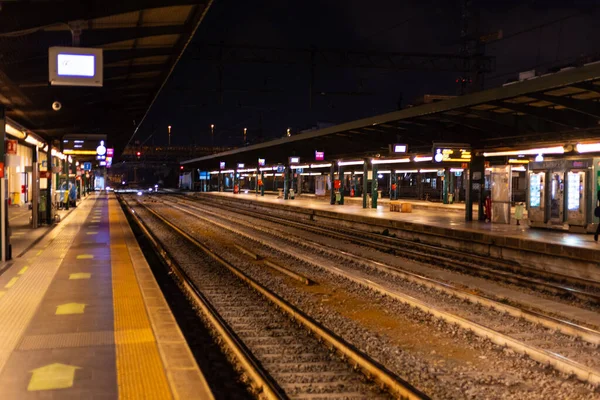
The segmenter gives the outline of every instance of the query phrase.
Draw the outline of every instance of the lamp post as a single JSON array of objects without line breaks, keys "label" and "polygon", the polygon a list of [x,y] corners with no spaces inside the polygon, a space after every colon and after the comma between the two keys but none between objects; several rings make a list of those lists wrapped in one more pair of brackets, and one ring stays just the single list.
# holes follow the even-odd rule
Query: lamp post
[{"label": "lamp post", "polygon": [[211,147],[215,148],[214,147],[214,131],[215,125],[213,124],[210,125],[211,131]]},{"label": "lamp post", "polygon": [[168,144],[170,148],[171,140],[171,130],[172,126],[170,124],[168,127]]},{"label": "lamp post", "polygon": [[291,129],[289,128],[287,128],[287,137],[290,137],[291,135]]},{"label": "lamp post", "polygon": [[243,128],[243,145],[247,144],[246,143],[247,128]]}]

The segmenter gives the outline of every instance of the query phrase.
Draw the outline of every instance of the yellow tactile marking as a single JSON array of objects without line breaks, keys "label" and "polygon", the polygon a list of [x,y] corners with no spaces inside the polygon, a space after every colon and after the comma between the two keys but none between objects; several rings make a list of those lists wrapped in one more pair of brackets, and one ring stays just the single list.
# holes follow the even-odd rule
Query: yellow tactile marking
[{"label": "yellow tactile marking", "polygon": [[86,304],[82,303],[66,303],[68,304],[63,304],[56,307],[56,311],[55,314],[58,315],[82,314],[85,312],[85,308]]},{"label": "yellow tactile marking", "polygon": [[9,282],[5,285],[5,288],[10,288],[15,285],[19,278],[17,277],[12,277]]},{"label": "yellow tactile marking", "polygon": [[99,233],[95,231],[89,231],[91,232],[86,232],[87,235],[95,235]]},{"label": "yellow tactile marking", "polygon": [[94,255],[90,254],[81,254],[76,256],[76,259],[93,259],[94,257]]},{"label": "yellow tactile marking", "polygon": [[27,271],[29,267],[28,266],[24,266],[18,273],[18,275],[22,275]]},{"label": "yellow tactile marking", "polygon": [[118,386],[120,398],[161,399],[172,398],[167,378],[145,307],[125,241],[124,234],[119,222],[120,210],[113,202],[109,200],[110,248],[111,254],[113,293],[114,321]]},{"label": "yellow tactile marking", "polygon": [[69,274],[69,279],[72,280],[90,279],[91,277],[91,273],[71,273],[73,274]]},{"label": "yellow tactile marking", "polygon": [[32,375],[27,390],[32,391],[63,389],[72,387],[74,382],[75,375],[75,371],[82,368],[75,366],[55,363],[31,370]]},{"label": "yellow tactile marking", "polygon": [[0,298],[2,298],[5,294],[7,292],[3,291],[0,291]]}]

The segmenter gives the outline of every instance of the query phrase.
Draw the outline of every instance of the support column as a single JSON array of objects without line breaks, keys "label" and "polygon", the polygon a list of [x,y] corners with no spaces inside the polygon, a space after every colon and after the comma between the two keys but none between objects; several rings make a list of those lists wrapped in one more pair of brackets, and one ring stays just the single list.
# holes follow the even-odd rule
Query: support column
[{"label": "support column", "polygon": [[478,201],[479,207],[477,220],[485,220],[483,205],[483,193],[485,182],[485,164],[483,156],[474,156],[470,162],[469,169],[465,171],[465,221],[473,221],[472,209],[473,200],[476,195],[478,195]]},{"label": "support column", "polygon": [[372,164],[372,191],[371,189],[372,196],[372,208],[375,209],[377,208],[378,192],[378,183],[377,176],[378,172],[376,164]]},{"label": "support column", "polygon": [[449,168],[445,168],[444,174],[443,187],[443,204],[447,204],[449,203],[448,199],[449,181],[449,177],[450,171],[449,173]]},{"label": "support column", "polygon": [[50,140],[47,145],[48,146],[47,155],[47,170],[49,173],[49,178],[47,178],[47,186],[46,207],[46,218],[48,225],[52,224],[53,220],[52,205],[52,187],[53,175],[52,150],[52,143]]},{"label": "support column", "polygon": [[393,169],[392,170],[390,174],[390,186],[389,184],[390,190],[390,200],[395,200],[395,195],[396,189],[394,188],[394,184],[395,186],[397,180],[396,175]]},{"label": "support column", "polygon": [[[455,181],[454,174],[452,171],[449,171],[449,179],[448,188],[449,194],[452,194],[452,201],[451,203],[453,203],[457,201],[455,194],[456,191],[455,190],[454,185]],[[450,199],[449,198],[449,202],[450,204]]]},{"label": "support column", "polygon": [[11,259],[10,248],[9,222],[8,213],[8,192],[5,164],[5,145],[6,135],[5,126],[6,122],[5,111],[5,107],[0,104],[0,162],[2,165],[2,178],[0,178],[0,248],[0,257],[3,262]]},{"label": "support column", "polygon": [[331,163],[330,172],[331,187],[330,194],[330,204],[333,205],[335,204],[335,197],[334,180],[335,164],[333,163]]},{"label": "support column", "polygon": [[[344,171],[343,170],[343,166],[339,166],[338,170],[340,181],[341,179],[340,198],[340,205],[343,205],[344,203],[344,199],[345,179]],[[334,165],[334,163],[331,164]]]},{"label": "support column", "polygon": [[285,166],[284,175],[284,200],[288,200],[289,180],[289,171],[291,170],[289,165],[287,165]]},{"label": "support column", "polygon": [[367,202],[368,182],[368,159],[364,159],[363,170],[363,209],[367,209]]},{"label": "support column", "polygon": [[39,191],[38,153],[38,145],[32,147],[32,197],[31,201],[32,205],[32,228],[34,229],[38,228],[39,224]]}]

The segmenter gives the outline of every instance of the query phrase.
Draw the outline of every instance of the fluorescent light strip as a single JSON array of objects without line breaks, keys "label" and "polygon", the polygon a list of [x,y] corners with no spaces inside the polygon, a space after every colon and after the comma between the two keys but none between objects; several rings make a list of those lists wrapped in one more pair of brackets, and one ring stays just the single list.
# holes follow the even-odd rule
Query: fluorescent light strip
[{"label": "fluorescent light strip", "polygon": [[400,159],[372,159],[371,162],[373,165],[382,164],[391,164],[402,163],[406,163],[410,162],[410,158],[404,158]]},{"label": "fluorescent light strip", "polygon": [[415,156],[413,159],[413,161],[417,162],[421,162],[432,161],[433,157],[431,156]]},{"label": "fluorescent light strip", "polygon": [[362,165],[364,164],[364,160],[360,160],[362,161],[338,161],[338,165],[341,166],[349,166],[358,165]]},{"label": "fluorescent light strip", "polygon": [[25,139],[26,137],[26,133],[22,131],[21,131],[9,124],[5,124],[5,129],[6,133],[12,136],[16,137],[20,139]]},{"label": "fluorescent light strip", "polygon": [[420,171],[417,169],[413,169],[409,170],[395,170],[395,173],[417,173]]},{"label": "fluorescent light strip", "polygon": [[310,168],[322,168],[331,167],[332,164],[330,163],[327,163],[323,164],[312,164],[311,163]]},{"label": "fluorescent light strip", "polygon": [[422,173],[430,173],[437,172],[441,170],[443,171],[445,169],[420,169],[419,172]]},{"label": "fluorescent light strip", "polygon": [[264,177],[271,177],[275,174],[269,173],[271,174],[264,174]]},{"label": "fluorescent light strip", "polygon": [[353,173],[356,175],[363,175],[363,171],[357,171]]},{"label": "fluorescent light strip", "polygon": [[234,173],[234,170],[232,169],[228,170],[224,170],[220,172],[222,173]]},{"label": "fluorescent light strip", "polygon": [[263,171],[269,171],[276,170],[276,167],[264,167],[260,168],[261,173]]},{"label": "fluorescent light strip", "polygon": [[450,168],[450,172],[463,172],[463,169],[461,168]]},{"label": "fluorescent light strip", "polygon": [[380,170],[382,171],[377,171],[378,174],[390,174],[391,172],[391,170]]},{"label": "fluorescent light strip", "polygon": [[550,154],[564,154],[564,150],[563,146],[558,146],[554,147],[542,148],[508,151],[496,152],[484,152],[484,157],[505,156],[527,155]]},{"label": "fluorescent light strip", "polygon": [[211,171],[210,174],[212,175],[219,174],[219,171]]},{"label": "fluorescent light strip", "polygon": [[579,153],[600,152],[600,143],[583,144],[579,143],[576,145],[576,149]]},{"label": "fluorescent light strip", "polygon": [[304,168],[308,168],[311,166],[307,164],[305,165],[292,165],[291,164],[290,169],[295,170],[293,169]]},{"label": "fluorescent light strip", "polygon": [[526,170],[526,168],[522,165],[521,165],[517,167],[513,167],[512,170],[513,171],[521,172],[525,172]]},{"label": "fluorescent light strip", "polygon": [[321,173],[310,173],[310,176],[320,176],[323,174]]}]

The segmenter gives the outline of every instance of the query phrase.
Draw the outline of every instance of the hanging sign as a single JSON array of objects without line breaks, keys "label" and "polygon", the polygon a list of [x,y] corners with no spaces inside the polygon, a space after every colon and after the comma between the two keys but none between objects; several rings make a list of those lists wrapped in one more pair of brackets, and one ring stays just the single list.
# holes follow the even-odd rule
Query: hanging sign
[{"label": "hanging sign", "polygon": [[402,154],[406,153],[408,149],[408,145],[406,144],[393,144],[391,145],[390,146],[390,153],[395,154]]},{"label": "hanging sign", "polygon": [[300,157],[289,157],[289,164],[299,164],[300,162]]},{"label": "hanging sign", "polygon": [[260,167],[264,167],[266,163],[266,160],[263,158],[259,158],[258,161],[258,166]]},{"label": "hanging sign", "polygon": [[438,143],[434,143],[433,150],[433,162],[469,162],[471,159],[471,154],[470,145],[457,143],[457,144]]},{"label": "hanging sign", "polygon": [[322,151],[315,151],[315,160],[318,161],[324,161],[324,152]]},{"label": "hanging sign", "polygon": [[219,163],[219,168],[220,170],[224,170],[225,168],[225,161],[224,163],[223,161]]}]

